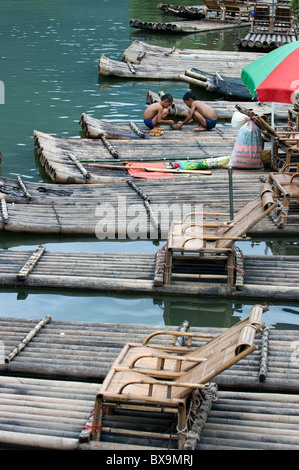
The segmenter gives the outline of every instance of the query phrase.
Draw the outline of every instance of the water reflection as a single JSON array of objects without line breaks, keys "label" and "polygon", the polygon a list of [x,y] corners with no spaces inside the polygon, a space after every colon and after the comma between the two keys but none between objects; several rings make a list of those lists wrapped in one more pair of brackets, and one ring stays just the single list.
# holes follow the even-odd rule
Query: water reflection
[{"label": "water reflection", "polygon": [[49,314],[54,321],[74,321],[103,322],[125,324],[169,325],[178,326],[186,319],[191,327],[199,327],[228,328],[249,315],[252,305],[257,303],[269,306],[269,310],[263,314],[263,320],[269,328],[278,329],[299,329],[299,310],[298,303],[292,302],[285,303],[277,301],[266,302],[262,299],[243,299],[239,301],[227,298],[201,297],[187,297],[151,296],[136,294],[119,295],[112,293],[83,292],[77,291],[55,290],[55,294],[51,289],[11,288],[0,288],[0,309],[3,317],[24,318],[24,311],[26,318],[39,319]]}]

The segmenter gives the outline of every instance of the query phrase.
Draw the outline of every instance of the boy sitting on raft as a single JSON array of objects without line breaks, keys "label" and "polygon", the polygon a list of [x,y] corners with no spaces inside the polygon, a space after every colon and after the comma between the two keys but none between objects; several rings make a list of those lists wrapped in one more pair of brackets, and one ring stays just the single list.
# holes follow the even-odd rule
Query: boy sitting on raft
[{"label": "boy sitting on raft", "polygon": [[164,120],[168,114],[168,107],[172,104],[173,100],[172,96],[170,94],[166,94],[161,97],[159,102],[151,104],[147,108],[144,113],[144,124],[150,129],[158,128],[160,124],[168,124],[173,125],[175,121],[171,120]]},{"label": "boy sitting on raft", "polygon": [[188,92],[183,96],[183,100],[190,110],[187,116],[184,121],[180,121],[176,126],[177,130],[187,123],[196,122],[199,126],[193,130],[196,131],[204,131],[212,129],[216,126],[217,122],[217,116],[214,110],[208,105],[198,100],[192,92]]}]

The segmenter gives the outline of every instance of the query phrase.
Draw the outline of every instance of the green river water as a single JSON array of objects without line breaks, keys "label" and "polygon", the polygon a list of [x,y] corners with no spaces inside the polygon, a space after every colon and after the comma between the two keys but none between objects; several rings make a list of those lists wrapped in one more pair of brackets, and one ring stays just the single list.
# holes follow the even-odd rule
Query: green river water
[{"label": "green river water", "polygon": [[[0,19],[0,80],[4,86],[4,104],[0,104],[0,150],[4,156],[0,171],[2,176],[14,179],[20,174],[24,181],[41,181],[41,175],[35,155],[33,137],[33,130],[69,137],[82,138],[81,129],[78,122],[83,111],[97,118],[117,122],[142,121],[147,90],[171,92],[175,97],[181,97],[189,87],[183,83],[148,81],[133,81],[98,77],[97,72],[98,61],[102,53],[113,59],[121,59],[122,52],[136,39],[167,47],[225,50],[234,50],[233,40],[238,34],[237,30],[187,35],[166,35],[137,30],[129,27],[130,18],[156,21],[166,17],[157,7],[157,0],[87,0],[83,3],[78,0],[2,0]],[[48,314],[55,320],[91,321],[134,324],[178,325],[186,318],[193,326],[206,326],[229,327],[247,315],[255,302],[265,303],[263,299],[235,300],[224,298],[195,298],[136,295],[120,295],[109,293],[98,293],[34,289],[0,289],[0,315],[6,317],[33,318],[39,319]],[[42,243],[48,250],[65,251],[155,252],[162,242],[148,241],[124,242],[62,237],[18,235],[0,232],[0,249],[33,249]],[[269,311],[263,316],[269,327],[281,329],[299,329],[299,310],[297,302],[271,302]],[[254,240],[239,245],[245,254],[299,254],[297,240]],[[182,0],[181,4],[189,5],[190,1]]]}]

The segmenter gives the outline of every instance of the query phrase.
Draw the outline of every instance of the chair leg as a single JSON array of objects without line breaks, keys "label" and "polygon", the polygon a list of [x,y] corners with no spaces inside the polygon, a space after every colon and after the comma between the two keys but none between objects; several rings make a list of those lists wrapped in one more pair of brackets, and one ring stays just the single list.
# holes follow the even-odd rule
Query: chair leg
[{"label": "chair leg", "polygon": [[186,425],[186,404],[181,404],[179,405],[178,412],[178,425],[177,429],[178,433],[178,448],[179,450],[183,450],[185,444],[186,438],[184,432]]},{"label": "chair leg", "polygon": [[282,228],[285,224],[286,226],[287,220],[288,212],[290,200],[290,195],[288,194],[284,196],[283,202],[283,206],[281,216],[281,221],[280,228]]},{"label": "chair leg", "polygon": [[231,287],[234,285],[234,256],[233,252],[232,252],[228,254],[227,263],[227,272],[228,282],[228,286]]},{"label": "chair leg", "polygon": [[165,262],[164,279],[164,283],[166,284],[170,284],[171,277],[172,263],[172,252],[169,250],[167,250],[166,253]]},{"label": "chair leg", "polygon": [[96,397],[96,399],[94,411],[93,423],[92,428],[92,432],[91,437],[92,435],[92,440],[97,441],[101,440],[100,439],[101,429],[103,414],[103,401],[100,397]]}]

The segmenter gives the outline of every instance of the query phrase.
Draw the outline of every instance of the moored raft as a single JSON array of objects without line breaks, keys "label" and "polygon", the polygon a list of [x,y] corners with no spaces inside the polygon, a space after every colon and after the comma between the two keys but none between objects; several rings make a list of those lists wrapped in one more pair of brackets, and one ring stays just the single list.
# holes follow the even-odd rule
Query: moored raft
[{"label": "moored raft", "polygon": [[298,40],[299,35],[295,33],[272,33],[263,31],[265,32],[251,32],[246,35],[242,38],[239,37],[235,38],[235,44],[239,49],[243,49],[247,50],[250,49],[256,51],[262,51],[267,52],[281,46]]},{"label": "moored raft", "polygon": [[[186,328],[168,327],[101,323],[49,321],[14,358],[9,353],[22,340],[27,339],[36,328],[36,320],[9,318],[0,319],[0,334],[5,345],[4,356],[9,359],[0,364],[0,368],[5,375],[0,380],[0,419],[1,425],[0,444],[7,446],[62,450],[127,450],[175,448],[177,442],[169,432],[173,419],[168,413],[151,414],[150,419],[137,411],[134,421],[126,416],[126,410],[104,417],[101,442],[91,441],[92,419],[95,398],[108,371],[126,342],[142,342],[146,336],[158,330],[179,331],[184,332],[189,330],[188,320]],[[214,378],[210,393],[197,415],[201,423],[189,437],[188,445],[197,450],[214,449],[296,449],[298,445],[297,413],[298,403],[298,368],[292,359],[293,345],[298,339],[298,331],[283,331],[265,328],[267,335],[260,335],[256,340],[258,349],[252,354]],[[193,333],[215,336],[223,332],[223,328],[192,328]],[[197,348],[207,341],[203,338],[195,338],[192,345]]]},{"label": "moored raft", "polygon": [[224,20],[218,21],[215,19],[211,20],[205,19],[203,15],[201,20],[186,20],[161,22],[143,21],[136,19],[131,19],[128,25],[132,28],[151,31],[162,33],[177,33],[175,34],[198,33],[231,29],[250,26],[248,21],[241,21],[233,19],[228,21]]},{"label": "moored raft", "polygon": [[[106,210],[110,210],[106,236],[110,238],[126,238],[128,226],[134,221],[137,210],[142,218],[143,230],[137,237],[144,239],[161,237],[165,239],[168,234],[169,224],[173,219],[180,220],[183,216],[200,208],[210,212],[227,212],[229,205],[229,184],[227,170],[220,169],[214,172],[215,176],[200,175],[197,180],[187,180],[177,181],[173,178],[169,178],[166,185],[160,180],[138,179],[138,183],[129,179],[109,183],[91,185],[38,183],[27,182],[20,186],[19,181],[0,178],[0,229],[7,232],[61,234],[95,236],[97,224],[102,220]],[[233,204],[235,214],[260,192],[261,181],[266,180],[263,172],[251,170],[235,170],[233,186]],[[249,230],[249,235],[277,236],[281,237],[297,235],[299,218],[298,209],[289,212],[287,224],[281,230],[271,214]],[[279,223],[279,214],[275,215]],[[115,190],[117,182],[117,193]]]},{"label": "moored raft", "polygon": [[184,73],[186,69],[196,68],[200,67],[203,71],[210,73],[214,73],[216,68],[218,73],[222,73],[228,76],[240,76],[242,68],[263,55],[262,53],[250,53],[238,51],[213,51],[201,49],[174,49],[152,45],[139,41],[135,41],[123,52],[121,61],[113,60],[102,54],[98,66],[98,74],[104,76],[114,76],[135,79],[150,79],[179,80],[179,75]]},{"label": "moored raft", "polygon": [[[41,165],[54,183],[81,183],[92,184],[104,182],[112,182],[119,178],[126,178],[121,162],[146,162],[153,165],[153,168],[158,168],[154,163],[164,162],[160,178],[164,178],[166,173],[171,173],[176,179],[183,178],[198,178],[200,173],[189,173],[177,172],[169,168],[169,162],[181,159],[203,159],[213,157],[229,156],[233,149],[237,132],[234,128],[227,129],[218,126],[211,131],[202,133],[193,133],[193,126],[187,126],[184,131],[166,129],[165,134],[158,137],[152,136],[147,139],[108,139],[103,136],[99,139],[71,139],[58,137],[36,131],[34,131],[34,140]],[[101,122],[99,122],[99,131],[101,128]],[[113,168],[109,168],[109,163]],[[115,165],[120,165],[118,169]]]},{"label": "moored raft", "polygon": [[100,386],[96,383],[86,383],[70,381],[48,380],[36,378],[16,377],[10,377],[6,376],[0,378],[0,444],[6,448],[28,448],[54,450],[77,450],[79,437],[89,417],[93,411],[95,394]]},{"label": "moored raft", "polygon": [[[27,344],[20,353],[0,364],[0,371],[6,374],[42,378],[48,377],[66,380],[88,380],[98,382],[104,379],[114,361],[126,343],[135,342],[142,343],[145,337],[158,330],[175,331],[179,327],[169,326],[112,324],[114,323],[58,321],[51,319]],[[299,371],[292,359],[294,345],[299,338],[299,330],[279,330],[267,328],[264,335],[257,338],[258,350],[253,354],[219,375],[215,380],[219,386],[234,390],[269,391],[283,393],[298,393],[299,387]],[[5,346],[4,355],[6,359],[13,349],[36,328],[38,320],[2,317],[0,321],[0,334]],[[218,335],[226,328],[204,327],[189,327],[189,322],[187,317],[188,331],[203,334]],[[194,338],[192,347],[198,347],[205,343],[207,339],[199,338]]]}]

